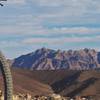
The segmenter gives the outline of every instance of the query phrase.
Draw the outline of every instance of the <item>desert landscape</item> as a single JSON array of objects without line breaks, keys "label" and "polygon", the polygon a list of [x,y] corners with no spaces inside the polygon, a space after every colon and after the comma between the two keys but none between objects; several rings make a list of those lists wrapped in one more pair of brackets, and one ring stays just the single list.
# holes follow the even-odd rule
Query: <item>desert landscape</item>
[{"label": "desert landscape", "polygon": [[0,0],[0,100],[100,100],[100,0]]},{"label": "desert landscape", "polygon": [[[12,69],[13,80],[14,84],[14,94],[25,94],[29,93],[33,97],[37,95],[42,96],[50,96],[52,94],[58,94],[64,97],[68,97],[72,98],[73,97],[80,96],[85,97],[92,96],[98,99],[93,99],[95,100],[99,100],[100,94],[100,85],[99,87],[100,81],[100,72],[96,70],[86,71],[76,71],[66,70],[48,71],[28,71],[24,69],[25,70],[19,69]],[[0,80],[0,86],[3,86],[3,84],[1,84],[2,81]],[[0,78],[1,80],[1,76]],[[3,87],[2,88],[3,90]]]},{"label": "desert landscape", "polygon": [[[30,94],[29,97],[31,96],[31,98],[36,98],[34,97],[41,98],[38,100],[42,100],[43,96],[47,98],[48,97],[54,97],[58,96],[60,99],[61,100],[68,100],[65,98],[70,98],[72,100],[71,98],[76,98],[78,98],[73,100],[82,100],[84,100],[80,98],[88,98],[85,100],[99,100],[100,96],[100,86],[99,88],[100,80],[100,76],[99,57],[99,52],[96,51],[92,49],[86,49],[75,51],[69,50],[71,51],[65,51],[57,50],[57,51],[49,49],[43,48],[41,48],[31,53],[24,55],[21,56],[12,60],[8,59],[7,61],[10,66],[11,71],[12,73],[14,89],[14,94],[24,97],[25,97],[25,94]],[[3,86],[3,82],[2,73],[0,76],[0,87],[3,92],[4,87]],[[56,63],[53,63],[53,61],[56,61]],[[91,98],[93,99],[88,99]]]}]

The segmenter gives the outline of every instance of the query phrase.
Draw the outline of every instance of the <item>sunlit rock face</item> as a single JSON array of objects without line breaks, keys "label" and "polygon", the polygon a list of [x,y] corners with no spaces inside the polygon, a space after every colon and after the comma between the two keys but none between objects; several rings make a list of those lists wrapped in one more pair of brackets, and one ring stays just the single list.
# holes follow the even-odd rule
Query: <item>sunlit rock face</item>
[{"label": "sunlit rock face", "polygon": [[95,69],[100,67],[100,52],[97,52],[93,49],[89,49],[75,50],[62,51],[60,50],[53,50],[44,48],[40,48],[42,49],[39,49],[34,52],[24,55],[21,56],[15,59],[14,60],[12,64],[13,67],[24,68],[24,69],[39,70],[49,70],[66,69],[71,69],[76,70],[74,69],[80,70],[84,70]]}]

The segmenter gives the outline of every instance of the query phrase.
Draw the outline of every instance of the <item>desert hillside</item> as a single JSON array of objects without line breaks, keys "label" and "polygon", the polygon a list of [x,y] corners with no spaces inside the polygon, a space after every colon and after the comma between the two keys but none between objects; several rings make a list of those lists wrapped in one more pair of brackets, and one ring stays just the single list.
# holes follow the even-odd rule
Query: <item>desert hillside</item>
[{"label": "desert hillside", "polygon": [[[45,71],[30,71],[19,69],[12,69],[13,78],[14,84],[14,89],[15,93],[26,93],[28,92],[32,94],[33,95],[47,95],[52,93],[56,93],[60,94],[64,96],[68,96],[83,95],[93,95],[100,96],[100,72],[95,70],[87,71],[73,71],[63,70],[49,71],[43,70]],[[0,78],[0,85],[1,83],[1,76]]]}]

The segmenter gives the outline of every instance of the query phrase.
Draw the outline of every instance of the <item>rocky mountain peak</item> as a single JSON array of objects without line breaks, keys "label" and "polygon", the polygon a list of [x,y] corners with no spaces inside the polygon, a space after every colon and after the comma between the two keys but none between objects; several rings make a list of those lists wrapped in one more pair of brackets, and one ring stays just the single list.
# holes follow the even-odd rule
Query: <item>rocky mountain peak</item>
[{"label": "rocky mountain peak", "polygon": [[21,56],[15,59],[14,60],[13,64],[11,65],[14,67],[25,68],[33,70],[35,69],[35,70],[39,69],[37,70],[48,70],[46,69],[50,70],[63,69],[74,69],[83,70],[99,68],[100,67],[99,63],[100,65],[100,53],[93,49],[87,49],[87,48],[79,50],[71,50],[65,51],[57,50],[53,50],[45,48],[40,48],[42,49],[39,49],[34,52],[30,53],[26,55]]}]

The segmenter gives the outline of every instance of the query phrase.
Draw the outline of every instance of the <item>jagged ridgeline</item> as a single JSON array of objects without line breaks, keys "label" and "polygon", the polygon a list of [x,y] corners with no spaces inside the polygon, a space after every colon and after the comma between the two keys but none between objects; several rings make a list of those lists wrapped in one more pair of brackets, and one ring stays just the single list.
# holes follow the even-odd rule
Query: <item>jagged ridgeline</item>
[{"label": "jagged ridgeline", "polygon": [[4,81],[4,100],[12,100],[13,98],[13,89],[12,78],[9,65],[6,60],[2,53],[0,51],[0,67]]},{"label": "jagged ridgeline", "polygon": [[26,69],[37,70],[47,70],[64,69],[71,69],[84,70],[95,69],[99,69],[100,67],[100,52],[95,51],[97,50],[91,49],[85,49],[87,48],[80,50],[72,50],[64,51],[58,50],[54,50],[43,48],[41,49],[39,49],[34,52],[24,55],[21,56],[17,58],[12,61],[11,62],[12,67],[22,68]]}]

